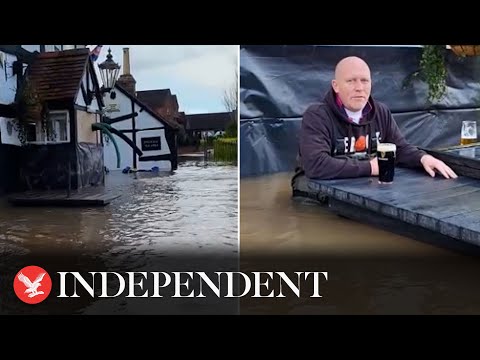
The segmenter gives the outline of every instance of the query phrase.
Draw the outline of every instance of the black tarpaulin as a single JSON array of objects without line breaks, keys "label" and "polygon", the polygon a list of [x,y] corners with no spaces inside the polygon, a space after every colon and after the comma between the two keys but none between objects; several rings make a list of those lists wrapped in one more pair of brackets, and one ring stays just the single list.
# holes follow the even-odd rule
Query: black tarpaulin
[{"label": "black tarpaulin", "polygon": [[446,57],[447,75],[447,93],[441,101],[432,104],[427,101],[428,88],[426,83],[417,78],[407,83],[413,73],[419,70],[421,47],[389,46],[278,45],[269,46],[253,45],[242,45],[240,52],[240,173],[241,177],[294,170],[298,144],[298,134],[303,113],[310,104],[320,101],[329,88],[336,63],[345,56],[355,55],[363,58],[369,64],[372,75],[372,95],[389,106],[398,124],[408,141],[417,146],[431,148],[450,146],[459,144],[461,124],[463,120],[480,120],[480,57],[460,58],[449,50]]}]

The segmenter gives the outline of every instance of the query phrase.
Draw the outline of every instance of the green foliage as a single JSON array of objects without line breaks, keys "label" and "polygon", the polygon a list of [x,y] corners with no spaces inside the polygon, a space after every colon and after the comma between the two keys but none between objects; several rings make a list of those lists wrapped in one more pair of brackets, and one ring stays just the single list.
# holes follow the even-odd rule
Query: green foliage
[{"label": "green foliage", "polygon": [[227,138],[236,138],[237,136],[238,130],[237,121],[234,121],[230,123],[225,130],[225,135],[223,135]]},{"label": "green foliage", "polygon": [[236,162],[237,160],[237,138],[220,138],[215,140],[214,141],[214,157],[215,161]]},{"label": "green foliage", "polygon": [[23,146],[27,144],[27,127],[31,124],[36,124],[40,121],[42,131],[48,141],[55,140],[57,135],[55,130],[50,121],[49,123],[49,113],[50,113],[47,102],[39,95],[37,84],[31,80],[25,79],[18,88],[15,99],[17,111],[17,116],[16,120],[12,122],[14,128],[18,133],[18,137],[21,144]]},{"label": "green foliage", "polygon": [[212,137],[208,137],[205,139],[201,139],[200,141],[200,145],[201,147],[205,147],[205,146],[209,148],[213,147],[214,138]]},{"label": "green foliage", "polygon": [[446,49],[445,45],[424,45],[420,65],[422,76],[425,80],[428,86],[428,98],[431,103],[442,98],[446,91],[446,79],[447,73],[445,65],[445,55]]},{"label": "green foliage", "polygon": [[11,122],[13,127],[17,133],[21,145],[24,146],[27,144],[27,131],[26,124],[23,122],[17,119],[13,119]]}]

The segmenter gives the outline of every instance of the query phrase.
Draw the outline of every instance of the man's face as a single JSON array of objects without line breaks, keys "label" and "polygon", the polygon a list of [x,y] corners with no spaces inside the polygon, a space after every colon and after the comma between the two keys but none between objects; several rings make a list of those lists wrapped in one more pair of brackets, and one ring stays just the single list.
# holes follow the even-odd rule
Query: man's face
[{"label": "man's face", "polygon": [[336,79],[332,81],[332,86],[334,90],[339,96],[346,109],[353,111],[359,111],[364,108],[369,98],[371,91],[371,80],[370,71],[367,65],[362,62],[353,60],[342,65],[336,72]]}]

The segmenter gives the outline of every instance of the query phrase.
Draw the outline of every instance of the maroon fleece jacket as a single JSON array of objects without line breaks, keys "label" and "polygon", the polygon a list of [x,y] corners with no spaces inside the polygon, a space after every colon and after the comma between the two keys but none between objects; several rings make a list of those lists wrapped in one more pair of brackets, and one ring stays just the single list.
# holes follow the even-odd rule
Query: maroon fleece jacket
[{"label": "maroon fleece jacket", "polygon": [[[343,106],[331,88],[324,99],[323,103],[311,105],[304,113],[299,137],[300,153],[300,161],[307,177],[313,179],[329,179],[363,177],[371,175],[371,167],[369,161],[347,157],[337,158],[332,156],[332,139],[337,135],[345,138],[346,148],[352,149],[358,147],[354,144],[359,138],[368,134],[373,123],[378,136],[378,141],[393,143],[397,145],[396,163],[408,167],[421,167],[420,158],[427,153],[406,142],[390,112],[385,104],[379,102],[370,97],[359,124],[352,122],[348,117]],[[337,121],[337,132],[333,129]]]}]

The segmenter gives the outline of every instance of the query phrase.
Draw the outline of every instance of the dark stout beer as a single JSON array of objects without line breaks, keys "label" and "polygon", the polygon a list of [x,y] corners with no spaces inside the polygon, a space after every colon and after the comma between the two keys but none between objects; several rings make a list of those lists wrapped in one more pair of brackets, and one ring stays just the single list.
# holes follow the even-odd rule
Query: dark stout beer
[{"label": "dark stout beer", "polygon": [[393,182],[395,171],[396,144],[391,143],[378,143],[377,148],[377,154],[379,173],[379,183],[384,184],[389,184]]}]

